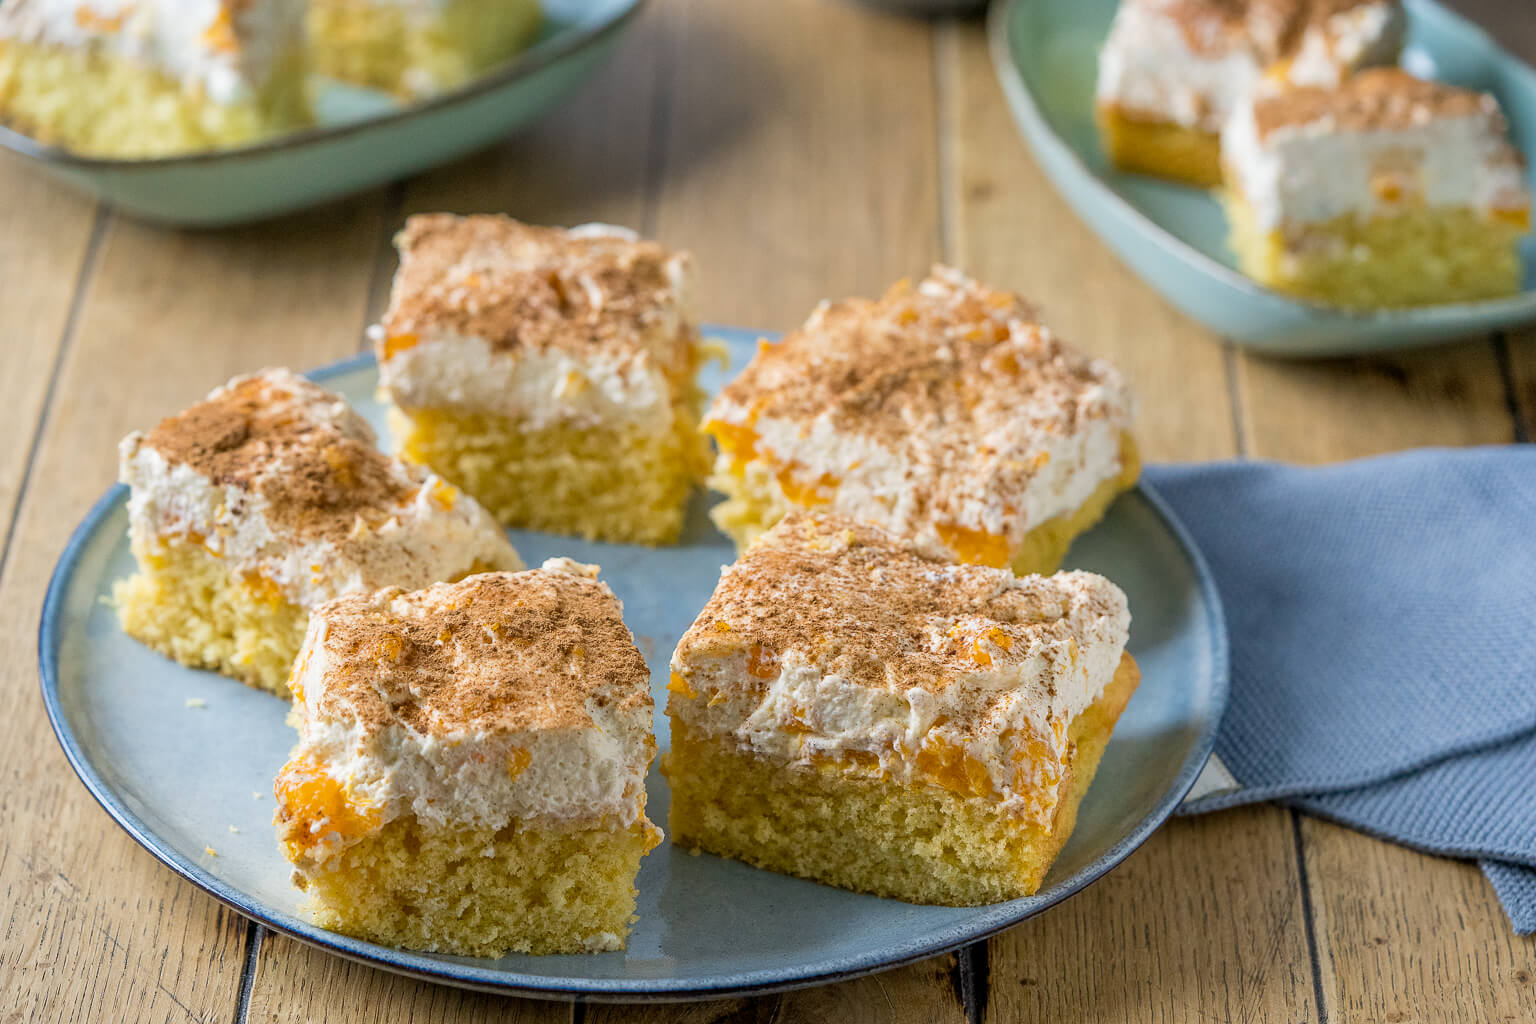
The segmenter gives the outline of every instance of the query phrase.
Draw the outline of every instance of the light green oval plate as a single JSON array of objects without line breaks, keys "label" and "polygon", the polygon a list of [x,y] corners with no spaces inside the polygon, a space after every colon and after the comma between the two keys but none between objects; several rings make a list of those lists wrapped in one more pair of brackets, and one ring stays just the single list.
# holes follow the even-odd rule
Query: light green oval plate
[{"label": "light green oval plate", "polygon": [[305,207],[426,169],[486,145],[524,125],[555,104],[599,67],[644,0],[544,0],[546,23],[535,43],[507,64],[450,93],[406,107],[386,95],[337,85],[323,85],[317,97],[318,127],[245,147],[148,160],[86,158],[0,126],[0,146],[43,172],[138,217],[180,225],[217,226],[250,221]]},{"label": "light green oval plate", "polygon": [[[1522,247],[1527,273],[1522,293],[1505,299],[1379,312],[1349,312],[1294,300],[1259,285],[1235,270],[1220,206],[1208,192],[1112,170],[1101,148],[1092,116],[1098,53],[1118,0],[999,0],[991,10],[989,33],[994,67],[1024,136],[1043,170],[1075,211],[1134,270],[1184,313],[1238,343],[1269,354],[1288,356],[1340,355],[1409,347],[1536,321],[1536,241],[1528,237]],[[1529,155],[1536,146],[1536,71],[1507,53],[1477,27],[1430,0],[1405,0],[1410,29],[1403,64],[1416,74],[1493,92],[1504,107],[1517,146]]]}]

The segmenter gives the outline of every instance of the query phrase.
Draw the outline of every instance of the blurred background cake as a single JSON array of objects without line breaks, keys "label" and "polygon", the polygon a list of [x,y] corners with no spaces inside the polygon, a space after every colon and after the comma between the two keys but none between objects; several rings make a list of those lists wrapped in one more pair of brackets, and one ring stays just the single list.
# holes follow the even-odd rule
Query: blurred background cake
[{"label": "blurred background cake", "polygon": [[524,48],[535,36],[543,18],[538,0],[309,0],[308,25],[316,68],[321,74],[410,97],[428,95],[456,87]]},{"label": "blurred background cake", "polygon": [[303,30],[304,0],[8,0],[0,5],[0,121],[43,141],[95,156],[154,157],[188,151],[241,145],[310,123]]}]

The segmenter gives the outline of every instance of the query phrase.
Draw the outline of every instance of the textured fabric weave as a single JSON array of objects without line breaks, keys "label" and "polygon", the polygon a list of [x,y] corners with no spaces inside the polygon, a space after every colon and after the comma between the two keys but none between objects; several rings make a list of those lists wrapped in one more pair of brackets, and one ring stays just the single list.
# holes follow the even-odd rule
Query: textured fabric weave
[{"label": "textured fabric weave", "polygon": [[1145,480],[1172,506],[1204,554],[1220,591],[1230,633],[1232,695],[1215,747],[1238,786],[1188,803],[1190,813],[1271,799],[1428,852],[1479,860],[1519,932],[1536,931],[1536,449],[1527,445],[1457,450],[1427,449],[1324,467],[1306,468],[1251,461],[1148,468]]}]

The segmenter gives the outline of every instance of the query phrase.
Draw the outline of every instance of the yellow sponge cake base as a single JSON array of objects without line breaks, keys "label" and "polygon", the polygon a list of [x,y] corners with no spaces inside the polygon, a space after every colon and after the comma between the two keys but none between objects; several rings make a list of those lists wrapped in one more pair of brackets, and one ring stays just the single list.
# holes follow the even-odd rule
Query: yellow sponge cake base
[{"label": "yellow sponge cake base", "polygon": [[538,0],[452,0],[429,14],[374,0],[312,0],[307,22],[317,72],[342,80],[404,95],[422,94],[454,88],[524,48],[534,37],[543,19]]},{"label": "yellow sponge cake base", "polygon": [[114,603],[124,632],[186,666],[211,669],[285,698],[290,695],[286,681],[307,629],[308,613],[284,597],[275,585],[258,577],[235,578],[224,561],[197,544],[173,537],[152,550],[135,550],[141,571],[115,584]]},{"label": "yellow sponge cake base", "polygon": [[565,828],[518,825],[497,829],[462,826],[431,828],[409,815],[389,823],[313,871],[295,873],[295,881],[306,893],[305,910],[320,927],[388,946],[477,957],[498,957],[510,952],[549,954],[623,949],[638,895],[634,883],[642,856],[659,843],[660,833],[644,821],[628,828]]},{"label": "yellow sponge cake base", "polygon": [[671,788],[669,832],[675,846],[701,849],[770,870],[908,902],[962,906],[982,905],[1034,894],[1074,828],[1078,808],[1091,783],[1116,722],[1141,678],[1129,654],[1102,694],[1069,728],[1071,747],[1063,789],[1053,820],[1046,827],[1002,814],[994,801],[930,785],[900,785],[883,778],[845,772],[835,765],[804,767],[760,757],[727,740],[693,738],[675,717],[672,722],[672,749],[662,760]]},{"label": "yellow sponge cake base", "polygon": [[401,458],[427,465],[474,497],[506,526],[583,536],[589,539],[656,545],[674,542],[681,531],[688,500],[703,468],[704,444],[697,430],[697,413],[692,401],[674,405],[674,429],[658,435],[612,427],[555,426],[536,430],[503,416],[436,409],[390,411],[390,424]]},{"label": "yellow sponge cake base", "polygon": [[146,158],[241,145],[312,123],[305,81],[304,50],[297,45],[274,65],[265,87],[249,100],[220,104],[167,74],[99,51],[0,40],[0,121],[39,140],[86,155],[121,158]]},{"label": "yellow sponge cake base", "polygon": [[1160,177],[1199,187],[1215,187],[1223,181],[1219,134],[1187,127],[1171,121],[1149,120],[1131,116],[1115,107],[1100,105],[1095,112],[1102,144],[1110,161],[1121,170]]},{"label": "yellow sponge cake base", "polygon": [[1359,308],[1399,307],[1494,298],[1520,291],[1522,270],[1516,242],[1528,227],[1519,219],[1492,219],[1473,209],[1421,207],[1362,220],[1350,214],[1303,228],[1288,239],[1280,230],[1266,231],[1256,225],[1252,206],[1242,196],[1227,190],[1222,196],[1230,227],[1230,243],[1243,272],[1269,288],[1329,305]]}]

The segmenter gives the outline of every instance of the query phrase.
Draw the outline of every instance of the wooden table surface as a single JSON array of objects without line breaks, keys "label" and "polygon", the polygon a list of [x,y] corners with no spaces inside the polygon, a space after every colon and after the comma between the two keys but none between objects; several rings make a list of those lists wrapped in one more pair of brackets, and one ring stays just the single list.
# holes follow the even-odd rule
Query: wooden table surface
[{"label": "wooden table surface", "polygon": [[[1301,364],[1251,358],[1174,311],[1119,263],[1062,204],[1023,148],[994,79],[978,23],[906,21],[833,0],[654,0],[600,79],[532,132],[443,170],[273,224],[215,233],[178,233],[127,221],[8,162],[0,162],[0,456],[0,688],[8,709],[0,730],[0,1021],[331,1021],[967,1021],[1511,1022],[1536,1020],[1536,940],[1515,938],[1489,887],[1473,866],[1424,856],[1270,806],[1168,823],[1120,868],[1074,899],[976,948],[863,980],[746,1001],[639,1008],[585,1006],[485,997],[407,980],[332,958],[245,921],[156,863],[100,811],[66,765],[37,699],[34,638],[45,583],[69,531],[113,478],[117,439],[192,401],[231,375],[269,364],[314,367],[359,350],[394,269],[389,236],[415,210],[502,211],[536,222],[618,221],[696,252],[706,319],[773,330],[794,326],[821,298],[871,293],[942,258],[1037,299],[1060,334],[1124,367],[1140,393],[1143,453],[1151,460],[1197,460],[1242,455],[1319,463],[1416,445],[1527,441],[1536,419],[1536,348],[1509,334],[1398,356]],[[1519,51],[1536,57],[1536,21],[1526,0],[1459,0]]]}]

